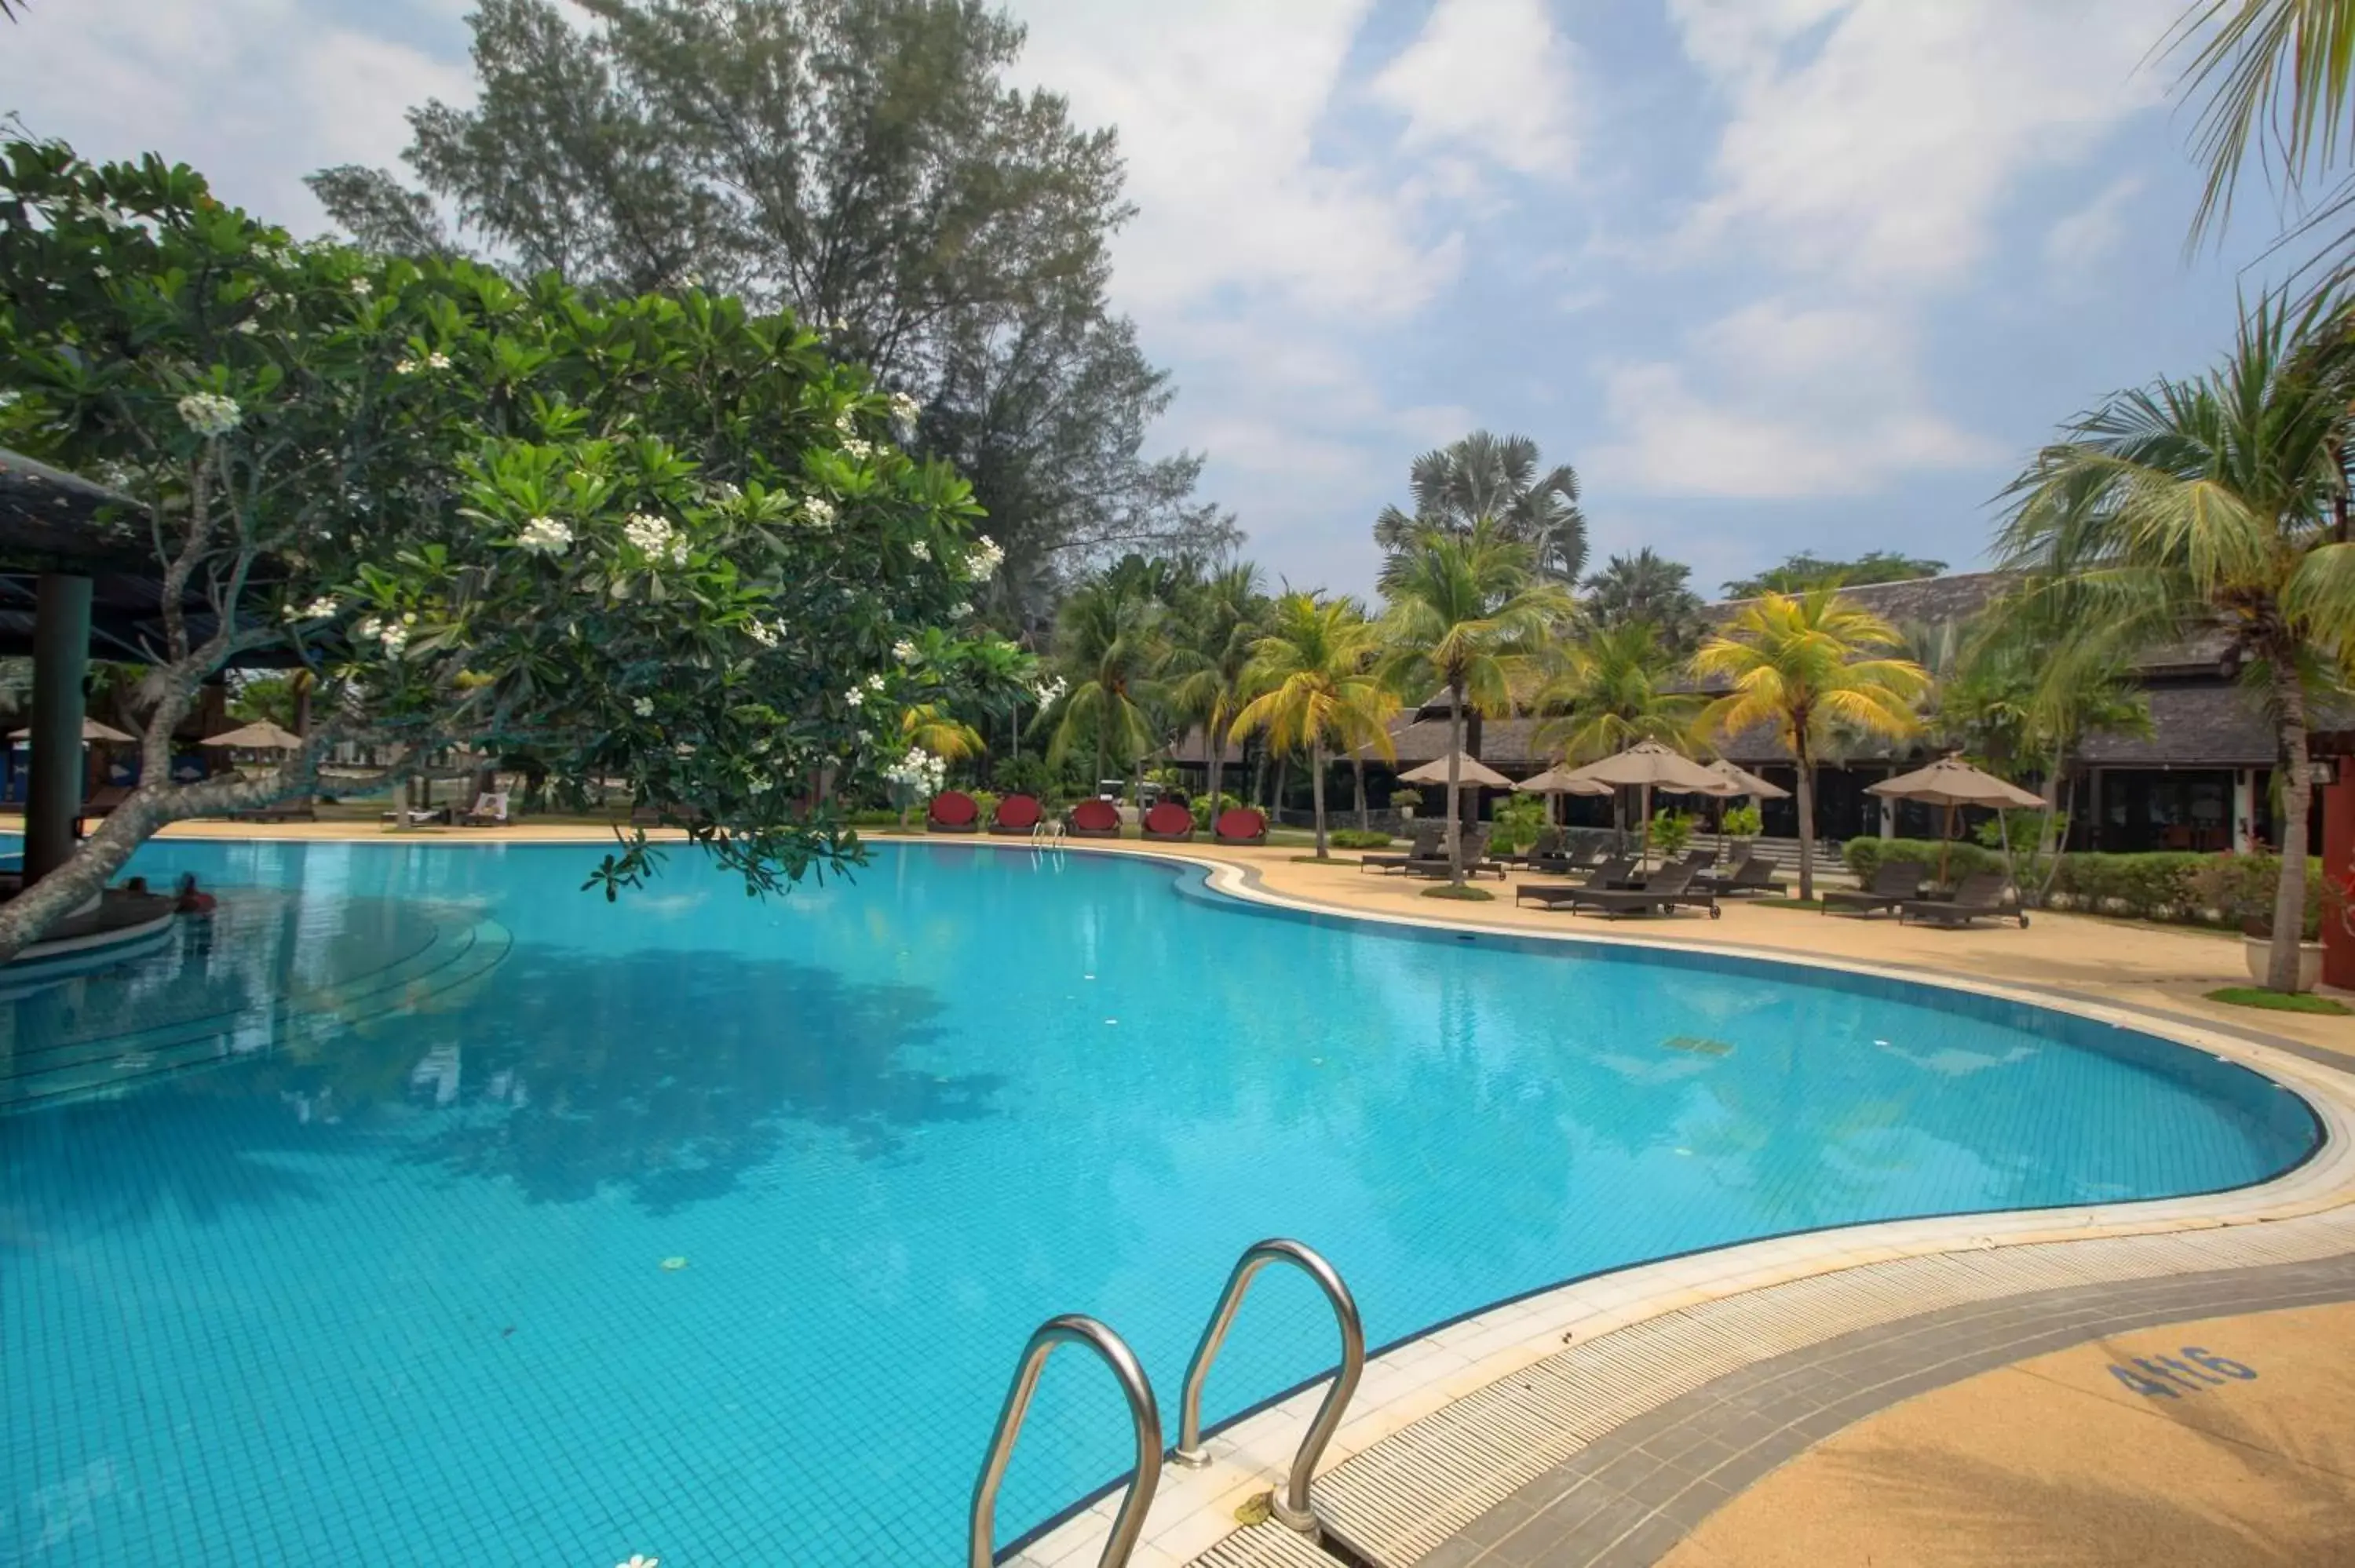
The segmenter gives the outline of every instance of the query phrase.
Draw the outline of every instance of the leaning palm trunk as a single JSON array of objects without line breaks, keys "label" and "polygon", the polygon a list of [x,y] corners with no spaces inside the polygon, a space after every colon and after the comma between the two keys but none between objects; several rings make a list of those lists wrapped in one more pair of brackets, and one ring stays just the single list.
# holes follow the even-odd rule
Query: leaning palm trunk
[{"label": "leaning palm trunk", "polygon": [[1446,787],[1446,843],[1452,885],[1462,886],[1465,881],[1461,851],[1461,831],[1458,794],[1460,779],[1464,689],[1460,682],[1450,684],[1451,702]]},{"label": "leaning palm trunk", "polygon": [[1326,758],[1323,743],[1320,736],[1312,743],[1312,796],[1316,842],[1316,854],[1318,859],[1328,858],[1326,810]]},{"label": "leaning palm trunk", "polygon": [[2280,744],[2287,761],[2288,779],[2284,800],[2284,841],[2280,847],[2281,865],[2273,914],[2272,938],[2267,969],[2267,988],[2283,993],[2297,991],[2305,911],[2305,882],[2312,779],[2304,695],[2294,662],[2277,652],[2273,663]]},{"label": "leaning palm trunk", "polygon": [[1364,758],[1361,753],[1353,756],[1352,759],[1355,775],[1355,798],[1359,832],[1370,832],[1369,808],[1367,792]]}]

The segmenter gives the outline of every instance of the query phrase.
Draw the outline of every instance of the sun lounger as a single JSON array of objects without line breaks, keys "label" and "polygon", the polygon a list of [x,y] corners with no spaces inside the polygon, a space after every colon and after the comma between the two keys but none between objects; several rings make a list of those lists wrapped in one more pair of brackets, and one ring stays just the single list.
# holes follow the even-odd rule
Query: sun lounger
[{"label": "sun lounger", "polygon": [[1182,842],[1192,841],[1195,830],[1191,810],[1172,800],[1161,800],[1146,811],[1142,819],[1141,829],[1143,837],[1151,841]]},{"label": "sun lounger", "polygon": [[1067,832],[1073,837],[1117,839],[1120,835],[1121,822],[1118,808],[1111,801],[1099,798],[1092,798],[1077,802],[1066,815]]},{"label": "sun lounger", "polygon": [[1693,885],[1721,896],[1762,893],[1779,893],[1784,885],[1777,876],[1775,863],[1763,856],[1745,856],[1726,874],[1696,876]]},{"label": "sun lounger", "polygon": [[507,819],[508,795],[506,791],[482,793],[472,809],[455,820],[456,825],[486,827],[506,825]]},{"label": "sun lounger", "polygon": [[[1486,850],[1490,830],[1487,824],[1476,824],[1463,830],[1461,850],[1464,873],[1468,877],[1487,872],[1505,880],[1508,869],[1501,861],[1487,858]],[[1406,875],[1436,878],[1451,876],[1453,869],[1444,836],[1430,855],[1416,857],[1401,868]]]},{"label": "sun lounger", "polygon": [[1590,836],[1567,840],[1559,849],[1550,852],[1532,851],[1526,863],[1529,869],[1541,874],[1566,876],[1601,863],[1604,857],[1603,842],[1598,839]]},{"label": "sun lounger", "polygon": [[1949,898],[1910,899],[1899,905],[1899,922],[1912,920],[1954,927],[1966,926],[1979,918],[2016,918],[2023,929],[2030,921],[2025,908],[2007,906],[2008,881],[2001,873],[1978,873],[1966,877]]},{"label": "sun lounger", "polygon": [[1439,853],[1444,832],[1444,822],[1418,822],[1414,827],[1409,848],[1403,853],[1367,853],[1360,858],[1359,865],[1361,872],[1369,869],[1384,872],[1401,871],[1417,860],[1427,859]]},{"label": "sun lounger", "polygon": [[1006,796],[997,804],[988,828],[992,835],[1029,837],[1043,818],[1043,811],[1038,798],[1026,794],[1018,793]]},{"label": "sun lounger", "polygon": [[1823,913],[1838,910],[1865,915],[1880,911],[1894,911],[1908,901],[1920,899],[1926,879],[1924,867],[1915,861],[1888,860],[1878,865],[1863,889],[1852,891],[1828,891],[1820,897]]},{"label": "sun lounger", "polygon": [[932,798],[927,808],[927,828],[929,832],[947,833],[973,833],[978,832],[978,804],[970,795],[959,790],[945,790]]},{"label": "sun lounger", "polygon": [[1625,878],[1633,866],[1633,857],[1614,856],[1597,863],[1580,882],[1562,884],[1525,884],[1516,890],[1516,904],[1532,899],[1550,907],[1567,901],[1572,895],[1610,890],[1613,884]]},{"label": "sun lounger", "polygon": [[1266,841],[1268,822],[1264,814],[1252,808],[1233,808],[1219,815],[1213,824],[1214,842],[1223,844],[1263,844]]},{"label": "sun lounger", "polygon": [[1694,873],[1690,867],[1680,863],[1665,866],[1651,874],[1640,888],[1572,887],[1521,890],[1524,894],[1536,893],[1549,907],[1569,906],[1575,912],[1590,911],[1609,916],[1666,916],[1680,906],[1705,909],[1713,919],[1722,915],[1713,894],[1691,888]]},{"label": "sun lounger", "polygon": [[1566,834],[1561,827],[1548,826],[1540,829],[1527,851],[1499,853],[1496,858],[1509,866],[1525,866],[1537,862],[1558,859],[1563,855]]}]

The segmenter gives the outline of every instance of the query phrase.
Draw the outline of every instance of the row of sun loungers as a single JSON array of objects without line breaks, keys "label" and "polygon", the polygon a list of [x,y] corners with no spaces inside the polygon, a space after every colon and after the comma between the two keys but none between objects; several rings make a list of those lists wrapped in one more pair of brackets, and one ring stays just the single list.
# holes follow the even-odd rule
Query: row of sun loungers
[{"label": "row of sun loungers", "polygon": [[2008,881],[2000,873],[1984,872],[1966,875],[1948,896],[1928,895],[1926,867],[1912,861],[1888,861],[1878,866],[1862,889],[1828,892],[1820,899],[1824,913],[1843,912],[1866,916],[1879,913],[1895,913],[1901,924],[1910,921],[1962,927],[1980,918],[2016,918],[2023,928],[2030,923],[2027,912],[2007,902]]},{"label": "row of sun loungers", "polygon": [[[1122,821],[1118,807],[1110,800],[1093,797],[1075,803],[1059,826],[1070,837],[1116,839],[1122,835]],[[999,800],[986,832],[996,836],[1032,836],[1048,825],[1044,807],[1036,797],[1012,793]],[[971,833],[982,832],[978,801],[962,790],[946,790],[934,797],[927,808],[927,829],[939,833]],[[1140,822],[1142,837],[1154,842],[1182,842],[1193,841],[1197,832],[1190,808],[1166,800],[1146,810]],[[1266,841],[1267,821],[1263,813],[1249,808],[1233,808],[1220,814],[1211,825],[1212,841],[1227,844],[1258,844]]]}]

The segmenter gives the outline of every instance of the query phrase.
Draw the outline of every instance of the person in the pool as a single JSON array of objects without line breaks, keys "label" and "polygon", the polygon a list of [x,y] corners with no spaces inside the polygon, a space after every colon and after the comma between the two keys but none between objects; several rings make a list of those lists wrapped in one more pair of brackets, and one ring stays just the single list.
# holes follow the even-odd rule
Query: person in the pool
[{"label": "person in the pool", "polygon": [[208,914],[216,908],[217,901],[212,895],[198,889],[194,873],[184,873],[179,882],[176,894],[176,909],[180,914]]}]

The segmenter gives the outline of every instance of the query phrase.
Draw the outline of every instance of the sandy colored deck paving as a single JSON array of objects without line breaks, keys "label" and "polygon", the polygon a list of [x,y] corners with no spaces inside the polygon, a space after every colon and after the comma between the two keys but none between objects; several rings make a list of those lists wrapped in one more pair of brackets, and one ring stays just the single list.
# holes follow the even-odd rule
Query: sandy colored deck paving
[{"label": "sandy colored deck paving", "polygon": [[[1836,1435],[1727,1504],[1660,1561],[1669,1568],[1988,1568],[2063,1563],[2089,1568],[2277,1568],[2355,1563],[2355,1306],[2344,1303],[2151,1328],[2030,1360],[1911,1400]],[[2194,1346],[2253,1372],[2155,1395],[2128,1388],[2110,1369],[2180,1353]]]},{"label": "sandy colored deck paving", "polygon": [[[1681,1541],[1609,1561],[1672,1563],[1678,1568],[1863,1568],[1869,1564],[2355,1564],[2355,1304],[2266,1312],[2149,1329],[2027,1360],[1909,1399],[1838,1431],[1733,1496]],[[1955,932],[1729,902],[1725,916],[1615,921],[1513,906],[1510,884],[1486,881],[1496,900],[1464,904],[1423,896],[1430,884],[1363,873],[1353,863],[1301,863],[1297,849],[1124,842],[1087,844],[1088,853],[1146,853],[1242,867],[1258,889],[1286,901],[1393,918],[1626,939],[1701,944],[2035,989],[2304,1047],[2300,1054],[2355,1071],[2355,1019],[2253,1011],[2208,1002],[2201,992],[2247,981],[2238,938],[2183,929],[2039,912],[2026,931],[2010,923]],[[391,834],[366,822],[279,825],[185,824],[172,835],[465,843],[469,842],[611,842],[611,828],[578,823]],[[2131,1389],[2108,1370],[2139,1357],[2179,1356],[2196,1345],[2256,1372],[2164,1396]],[[997,849],[1027,853],[1028,844],[998,839]]]}]

